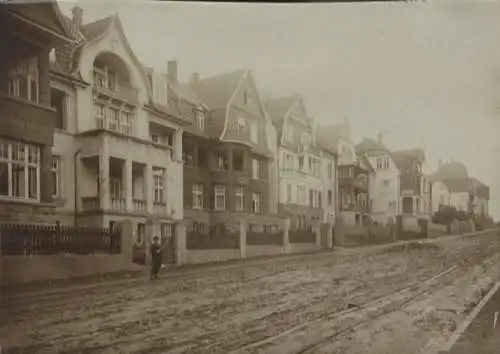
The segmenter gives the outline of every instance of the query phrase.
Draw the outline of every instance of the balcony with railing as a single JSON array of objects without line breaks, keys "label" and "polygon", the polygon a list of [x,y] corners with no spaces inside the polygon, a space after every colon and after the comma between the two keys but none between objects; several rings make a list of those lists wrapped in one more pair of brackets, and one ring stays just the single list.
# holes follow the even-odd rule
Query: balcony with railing
[{"label": "balcony with railing", "polygon": [[146,212],[147,208],[147,204],[146,200],[142,199],[134,198],[132,201],[133,212],[142,213]]},{"label": "balcony with railing", "polygon": [[167,206],[165,202],[161,202],[155,201],[153,203],[153,213],[159,215],[168,213],[167,212]]},{"label": "balcony with railing", "polygon": [[111,53],[99,54],[94,63],[93,72],[93,92],[97,95],[127,103],[137,106],[139,102],[138,94],[138,90],[134,88],[130,85],[130,76],[127,67],[119,57]]}]

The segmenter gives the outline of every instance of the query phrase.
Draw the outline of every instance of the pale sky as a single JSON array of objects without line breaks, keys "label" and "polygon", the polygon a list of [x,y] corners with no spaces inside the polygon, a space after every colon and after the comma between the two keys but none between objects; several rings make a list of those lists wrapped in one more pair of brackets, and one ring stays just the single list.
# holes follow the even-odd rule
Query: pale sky
[{"label": "pale sky", "polygon": [[[202,78],[241,68],[248,68],[252,70],[262,95],[275,97],[297,93],[304,97],[309,112],[321,124],[342,122],[347,117],[350,121],[354,140],[358,142],[364,137],[375,137],[378,132],[385,131],[384,142],[390,149],[422,148],[427,152],[426,172],[435,172],[439,158],[463,162],[472,176],[489,185],[491,189],[490,211],[495,218],[500,219],[500,165],[496,157],[500,152],[500,2],[461,2],[313,4],[225,4],[134,1],[99,1],[85,0],[78,3],[84,10],[84,23],[118,12],[130,45],[142,63],[165,71],[167,60],[178,60],[180,81],[188,81],[192,72],[199,72]],[[75,3],[61,2],[61,10],[68,15]]]}]

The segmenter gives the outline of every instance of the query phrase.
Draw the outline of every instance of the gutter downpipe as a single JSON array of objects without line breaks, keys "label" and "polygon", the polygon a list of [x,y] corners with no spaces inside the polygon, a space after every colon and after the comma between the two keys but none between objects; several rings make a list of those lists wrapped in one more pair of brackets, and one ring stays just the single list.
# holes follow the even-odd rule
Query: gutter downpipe
[{"label": "gutter downpipe", "polygon": [[78,162],[77,157],[81,151],[81,147],[75,151],[73,156],[74,168],[74,224],[75,228],[77,225],[78,205]]}]

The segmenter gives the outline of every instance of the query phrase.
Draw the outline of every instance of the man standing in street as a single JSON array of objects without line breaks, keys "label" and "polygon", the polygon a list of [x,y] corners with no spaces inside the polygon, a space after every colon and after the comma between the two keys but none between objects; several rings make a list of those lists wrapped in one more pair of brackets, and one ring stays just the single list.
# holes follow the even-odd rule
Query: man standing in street
[{"label": "man standing in street", "polygon": [[158,279],[158,273],[161,267],[162,263],[162,254],[163,244],[160,244],[160,241],[158,236],[154,236],[152,244],[150,249],[152,260],[151,268],[150,277],[151,280],[156,279]]}]

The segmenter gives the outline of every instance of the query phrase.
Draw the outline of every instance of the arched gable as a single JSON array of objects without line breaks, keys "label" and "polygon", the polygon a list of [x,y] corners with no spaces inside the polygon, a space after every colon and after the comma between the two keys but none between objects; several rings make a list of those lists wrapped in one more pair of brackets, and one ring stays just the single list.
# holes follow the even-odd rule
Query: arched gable
[{"label": "arched gable", "polygon": [[87,42],[77,51],[73,54],[80,56],[74,61],[77,65],[74,70],[79,73],[85,82],[92,82],[93,65],[96,58],[102,54],[112,54],[121,60],[127,68],[131,86],[137,90],[139,101],[142,105],[148,103],[150,95],[150,90],[147,77],[142,67],[135,54],[132,50],[124,33],[119,19],[116,14],[101,35]]}]

